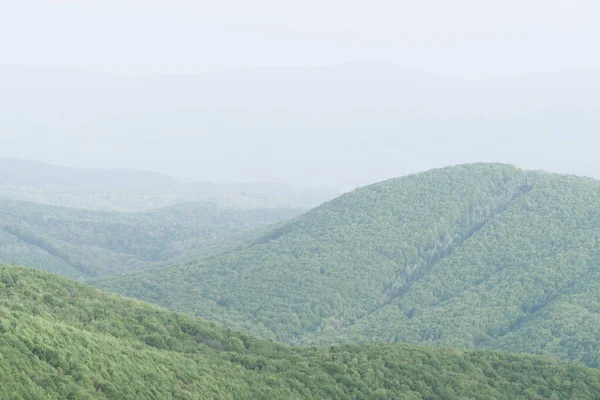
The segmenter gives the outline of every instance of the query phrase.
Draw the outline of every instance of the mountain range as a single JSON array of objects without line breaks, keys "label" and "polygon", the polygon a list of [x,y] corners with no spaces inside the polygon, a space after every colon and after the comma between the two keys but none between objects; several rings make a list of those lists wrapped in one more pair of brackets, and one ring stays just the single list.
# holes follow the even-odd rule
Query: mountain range
[{"label": "mountain range", "polygon": [[0,267],[0,363],[2,390],[29,398],[112,398],[198,398],[457,398],[598,398],[598,372],[569,362],[600,369],[600,182],[595,179],[525,170],[506,164],[475,163],[442,168],[388,180],[354,190],[306,212],[299,209],[224,209],[209,203],[196,202],[142,212],[106,212],[45,205],[9,199],[0,200],[0,262],[20,264],[77,279],[98,288],[160,305],[173,311],[113,295],[42,272],[16,267]]},{"label": "mountain range", "polygon": [[243,208],[248,209],[274,207],[311,207],[319,204],[335,195],[335,191],[323,188],[296,189],[284,184],[268,183],[234,183],[182,182],[170,176],[153,172],[123,169],[79,168],[61,166],[43,162],[15,159],[0,159],[0,197],[69,207],[108,211],[139,211],[199,201],[212,203],[222,208]]},{"label": "mountain range", "polygon": [[[135,165],[143,169],[160,170],[192,180],[214,179],[225,182],[266,180],[291,182],[294,186],[320,185],[345,191],[380,180],[447,165],[486,160],[508,162],[526,168],[541,168],[600,177],[600,171],[594,164],[583,161],[594,158],[593,148],[583,144],[593,142],[600,127],[600,70],[573,70],[517,75],[477,80],[454,79],[383,63],[355,63],[320,67],[235,69],[203,74],[129,76],[82,69],[0,67],[0,129],[7,138],[0,155],[47,159],[47,154],[65,154],[59,143],[69,143],[70,161],[74,165],[103,164],[107,158],[114,165]],[[80,131],[86,131],[86,140],[81,139]],[[570,141],[559,140],[568,136]]]},{"label": "mountain range", "polygon": [[503,164],[471,164],[433,170],[360,188],[295,218],[234,249],[181,265],[110,276],[91,281],[93,285],[203,317],[265,337],[293,344],[322,344],[395,342],[467,348],[486,348],[550,355],[596,367],[600,366],[600,297],[600,182],[592,179],[522,170]]}]

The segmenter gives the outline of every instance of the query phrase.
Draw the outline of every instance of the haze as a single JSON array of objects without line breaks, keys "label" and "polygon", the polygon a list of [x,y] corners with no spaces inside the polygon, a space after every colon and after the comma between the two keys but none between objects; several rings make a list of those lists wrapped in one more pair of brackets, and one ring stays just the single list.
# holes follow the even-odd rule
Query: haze
[{"label": "haze", "polygon": [[263,0],[253,2],[131,1],[75,2],[65,1],[0,1],[0,157],[31,159],[71,166],[140,169],[165,173],[181,179],[223,182],[283,182],[298,186],[325,186],[344,189],[438,166],[475,161],[501,161],[523,167],[600,177],[595,151],[600,143],[600,53],[596,49],[600,31],[599,2],[591,0],[461,1],[307,1],[294,3]]}]

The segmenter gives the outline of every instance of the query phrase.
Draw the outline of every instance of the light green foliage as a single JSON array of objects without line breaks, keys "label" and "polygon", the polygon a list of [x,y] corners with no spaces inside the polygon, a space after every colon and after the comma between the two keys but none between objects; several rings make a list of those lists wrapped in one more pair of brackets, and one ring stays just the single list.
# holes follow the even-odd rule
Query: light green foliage
[{"label": "light green foliage", "polygon": [[8,263],[43,269],[72,278],[87,278],[198,258],[203,255],[230,247],[246,239],[250,231],[291,218],[299,213],[299,209],[262,209],[244,210],[222,209],[207,203],[190,203],[147,212],[127,213],[91,211],[0,199],[0,262]]},{"label": "light green foliage", "polygon": [[470,348],[480,347],[552,355],[600,368],[600,181],[520,170],[514,167],[495,164],[474,164],[435,170],[362,188],[328,203],[264,235],[251,245],[192,264],[98,280],[98,286],[181,310],[288,343],[327,344],[383,341]]},{"label": "light green foliage", "polygon": [[0,399],[324,399],[549,399],[599,399],[600,387],[600,372],[548,358],[513,355],[490,351],[469,351],[423,348],[406,345],[352,345],[328,347],[290,347],[232,331],[198,319],[113,295],[39,271],[0,265]]}]

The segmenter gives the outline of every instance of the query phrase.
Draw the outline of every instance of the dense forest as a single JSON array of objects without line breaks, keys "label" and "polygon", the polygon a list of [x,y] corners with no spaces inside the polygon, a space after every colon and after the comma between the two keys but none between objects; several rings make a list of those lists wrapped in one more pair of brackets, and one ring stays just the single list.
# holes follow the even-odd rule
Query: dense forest
[{"label": "dense forest", "polygon": [[285,208],[251,209],[245,210],[220,208],[213,204],[198,202],[177,205],[150,211],[132,213],[95,211],[39,204],[0,198],[0,262],[39,268],[71,278],[83,279],[91,277],[197,259],[204,255],[228,248],[246,240],[256,230],[291,218],[300,213],[301,209]]},{"label": "dense forest", "polygon": [[529,171],[498,164],[472,164],[433,170],[364,187],[336,199],[262,235],[248,245],[194,262],[157,270],[148,270],[93,280],[97,286],[199,316],[265,337],[293,344],[340,344],[384,341],[467,348],[487,348],[552,355],[600,368],[600,251],[600,184],[597,180]]},{"label": "dense forest", "polygon": [[600,399],[600,371],[548,358],[479,350],[473,351],[427,348],[401,344],[375,345],[348,345],[321,347],[290,347],[236,332],[184,314],[165,310],[136,300],[126,299],[40,271],[10,266],[0,266],[0,397],[4,399],[267,399],[491,399]]},{"label": "dense forest", "polygon": [[496,1],[318,1],[64,0],[0,1],[0,400],[600,400],[600,51],[600,0]]}]

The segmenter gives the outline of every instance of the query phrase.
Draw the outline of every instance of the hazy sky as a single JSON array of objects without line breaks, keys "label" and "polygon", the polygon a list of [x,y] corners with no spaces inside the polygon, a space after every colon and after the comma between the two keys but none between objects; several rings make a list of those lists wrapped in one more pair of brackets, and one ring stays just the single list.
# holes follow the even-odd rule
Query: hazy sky
[{"label": "hazy sky", "polygon": [[192,71],[244,66],[328,64],[341,62],[372,60],[393,62],[405,66],[459,76],[476,76],[567,68],[600,67],[600,52],[594,50],[600,33],[599,1],[595,0],[410,0],[311,0],[297,1],[263,0],[248,1],[138,0],[0,0],[0,64],[76,65],[97,68],[116,68],[136,72],[140,69],[155,71]]},{"label": "hazy sky", "polygon": [[[385,1],[319,0],[290,1],[78,0],[0,0],[0,118],[0,157],[30,158],[73,166],[137,168],[163,172],[187,179],[226,181],[280,181],[300,185],[316,184],[349,187],[431,167],[470,161],[496,161],[600,177],[595,155],[600,125],[599,75],[595,72],[576,71],[557,77],[537,72],[568,70],[600,70],[600,2],[596,0],[455,0]],[[474,87],[469,80],[508,74],[522,75]],[[350,70],[338,66],[359,62],[374,62],[371,66]],[[413,70],[428,71],[462,81],[415,74]],[[202,75],[225,70],[225,75]]]}]

